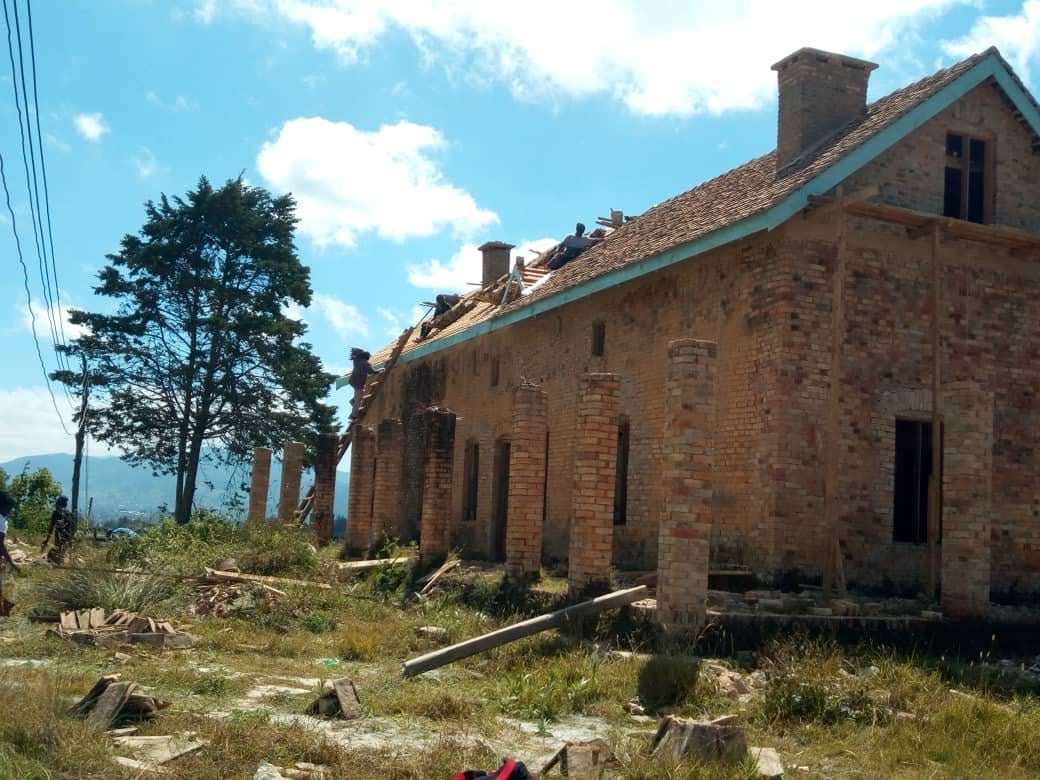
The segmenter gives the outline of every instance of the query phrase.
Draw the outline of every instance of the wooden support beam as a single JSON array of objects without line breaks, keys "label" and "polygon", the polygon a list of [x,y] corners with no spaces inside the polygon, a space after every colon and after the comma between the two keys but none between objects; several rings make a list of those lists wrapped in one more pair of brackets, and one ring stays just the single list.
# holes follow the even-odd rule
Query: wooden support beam
[{"label": "wooden support beam", "polygon": [[404,662],[401,670],[405,677],[410,677],[543,631],[564,626],[582,617],[626,605],[647,597],[648,591],[644,585],[610,593],[482,635]]},{"label": "wooden support beam", "polygon": [[931,237],[934,233],[936,229],[941,224],[936,220],[930,220],[916,226],[908,227],[906,231],[909,238],[914,240],[926,237]]},{"label": "wooden support beam", "polygon": [[850,192],[846,195],[841,195],[844,185],[839,185],[835,195],[831,196],[824,195],[820,196],[813,195],[808,197],[808,206],[805,210],[805,214],[822,215],[830,213],[870,199],[879,195],[880,191],[878,185],[870,185],[862,187]]}]

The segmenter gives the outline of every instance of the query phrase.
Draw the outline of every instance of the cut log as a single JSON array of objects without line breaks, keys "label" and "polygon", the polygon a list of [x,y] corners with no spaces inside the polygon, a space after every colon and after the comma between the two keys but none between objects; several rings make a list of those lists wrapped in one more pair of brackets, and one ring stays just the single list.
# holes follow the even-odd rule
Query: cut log
[{"label": "cut log", "polygon": [[404,677],[410,677],[543,631],[563,626],[583,617],[613,608],[621,607],[647,597],[647,588],[642,585],[601,596],[479,636],[407,661],[401,666]]},{"label": "cut log", "polygon": [[309,587],[329,590],[333,587],[326,583],[268,576],[220,571],[206,568],[205,573],[205,579],[214,582],[260,583],[264,584]]}]

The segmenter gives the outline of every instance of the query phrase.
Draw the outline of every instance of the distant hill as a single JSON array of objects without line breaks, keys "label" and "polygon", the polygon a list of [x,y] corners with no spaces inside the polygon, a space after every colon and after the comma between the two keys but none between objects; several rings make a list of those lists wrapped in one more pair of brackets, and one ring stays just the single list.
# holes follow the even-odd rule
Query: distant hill
[{"label": "distant hill", "polygon": [[[86,512],[86,489],[94,499],[93,516],[96,522],[102,523],[125,516],[138,519],[153,519],[159,516],[161,505],[173,507],[175,480],[173,476],[154,476],[149,469],[133,467],[117,457],[91,457],[85,459],[81,488],[81,502]],[[205,466],[200,472],[195,505],[221,511],[233,517],[244,517],[250,468],[247,464],[236,469]],[[67,493],[71,488],[72,456],[68,454],[46,454],[19,458],[0,464],[1,468],[13,477],[22,471],[28,462],[30,469],[47,468]],[[337,516],[346,516],[349,474],[338,471],[336,487],[335,512]],[[280,470],[276,462],[272,469],[272,483],[268,500],[269,515],[275,511],[280,480]],[[308,490],[313,480],[313,472],[304,474],[303,491]]]}]

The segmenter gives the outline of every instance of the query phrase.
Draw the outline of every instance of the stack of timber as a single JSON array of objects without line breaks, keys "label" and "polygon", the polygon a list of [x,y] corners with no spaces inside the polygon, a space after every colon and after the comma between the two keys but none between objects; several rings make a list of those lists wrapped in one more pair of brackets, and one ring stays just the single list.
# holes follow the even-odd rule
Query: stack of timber
[{"label": "stack of timber", "polygon": [[56,636],[69,641],[92,646],[110,646],[122,644],[145,644],[159,648],[182,649],[191,647],[195,640],[190,634],[176,629],[170,622],[156,619],[119,609],[107,616],[104,609],[96,608],[91,610],[69,611],[61,613],[58,626],[50,631]]}]

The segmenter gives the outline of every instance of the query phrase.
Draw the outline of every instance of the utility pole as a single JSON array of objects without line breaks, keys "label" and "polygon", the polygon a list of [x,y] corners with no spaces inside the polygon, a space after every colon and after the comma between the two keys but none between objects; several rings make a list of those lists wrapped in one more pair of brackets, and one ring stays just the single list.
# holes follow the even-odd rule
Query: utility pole
[{"label": "utility pole", "polygon": [[75,435],[75,450],[71,491],[71,511],[73,518],[78,520],[78,512],[80,477],[85,438],[87,429],[89,386],[89,374],[87,368],[87,360],[85,354],[81,354],[82,381],[81,394],[81,403],[79,417],[79,425]]}]

